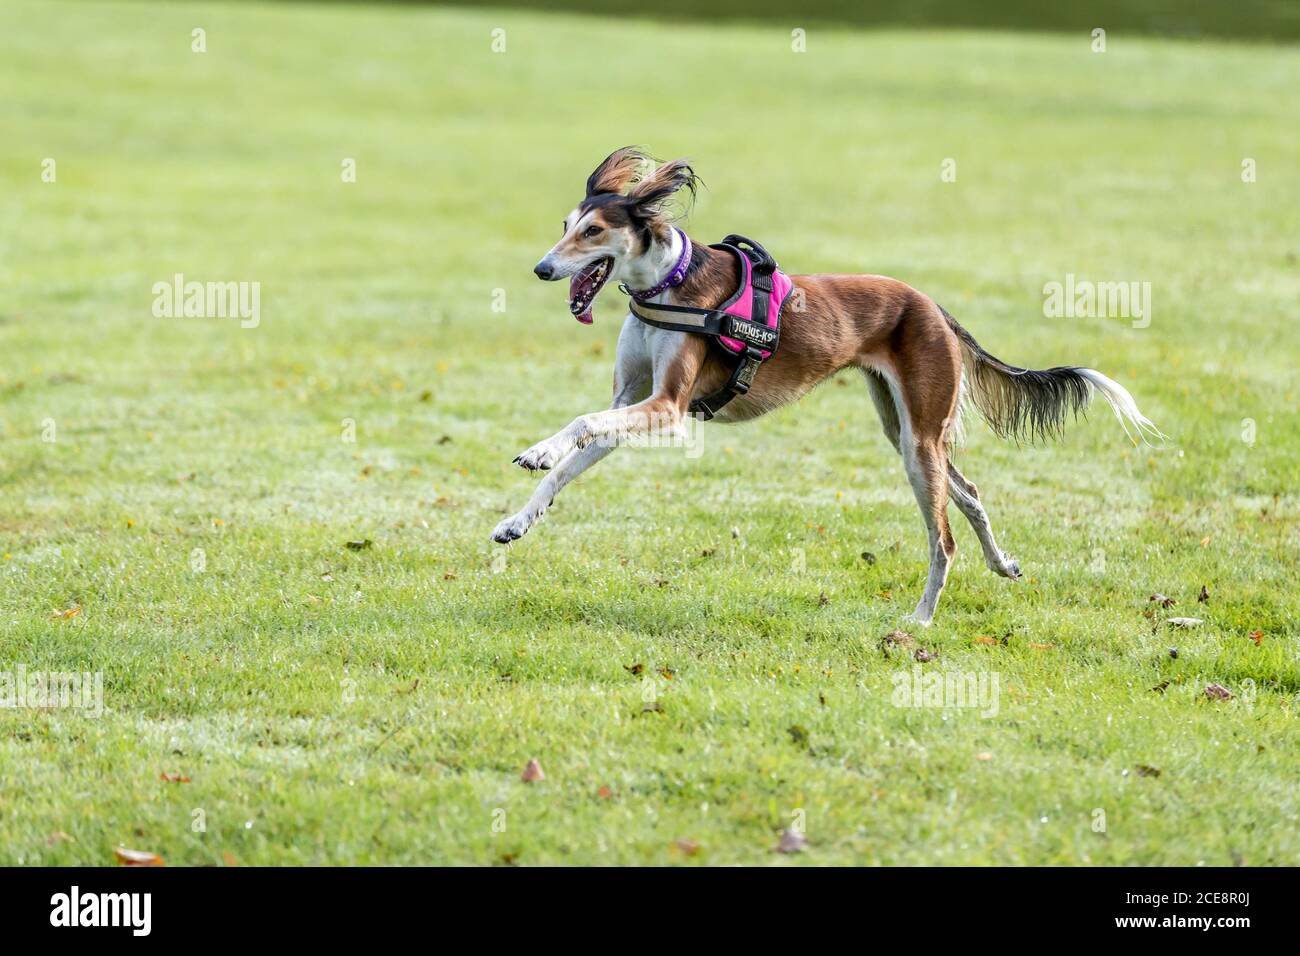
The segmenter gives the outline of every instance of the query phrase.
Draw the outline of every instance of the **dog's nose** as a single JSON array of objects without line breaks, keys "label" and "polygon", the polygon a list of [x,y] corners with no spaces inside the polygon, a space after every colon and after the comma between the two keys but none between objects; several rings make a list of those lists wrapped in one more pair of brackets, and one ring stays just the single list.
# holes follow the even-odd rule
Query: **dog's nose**
[{"label": "dog's nose", "polygon": [[535,274],[542,280],[549,280],[553,278],[554,270],[550,265],[540,261],[534,269]]}]

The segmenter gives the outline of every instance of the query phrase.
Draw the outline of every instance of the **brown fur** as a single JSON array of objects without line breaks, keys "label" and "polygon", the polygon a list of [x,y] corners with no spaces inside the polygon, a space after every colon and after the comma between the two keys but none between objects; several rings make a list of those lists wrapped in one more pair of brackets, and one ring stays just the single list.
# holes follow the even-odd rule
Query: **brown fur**
[{"label": "brown fur", "polygon": [[[913,426],[926,434],[944,435],[955,414],[961,371],[961,345],[938,307],[926,296],[899,281],[881,276],[816,274],[791,276],[796,292],[783,310],[780,348],[760,367],[749,394],[734,399],[718,417],[724,421],[745,421],[795,399],[825,379],[848,367],[890,373],[904,388],[903,400],[916,417]],[[673,304],[715,308],[736,291],[737,273],[733,254],[694,244],[698,255],[686,280],[669,295]],[[728,379],[734,359],[713,348],[702,337],[689,337],[683,347],[702,353],[701,370],[687,399],[712,393]]]}]

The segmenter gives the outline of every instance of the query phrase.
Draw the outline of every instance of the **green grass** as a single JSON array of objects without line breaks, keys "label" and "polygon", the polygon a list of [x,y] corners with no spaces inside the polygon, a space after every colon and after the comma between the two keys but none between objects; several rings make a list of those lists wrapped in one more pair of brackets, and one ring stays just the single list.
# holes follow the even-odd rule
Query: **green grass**
[{"label": "green grass", "polygon": [[[505,11],[140,3],[2,3],[3,109],[0,113],[0,670],[102,671],[106,711],[0,709],[0,862],[112,864],[115,845],[159,852],[170,863],[1300,864],[1297,345],[1297,50],[1109,35],[1109,52],[1092,54],[1085,36],[948,32],[809,32],[807,54],[792,54],[786,27],[670,25]],[[588,329],[568,317],[563,291],[530,275],[598,159],[629,141],[693,159],[708,184],[690,227],[698,239],[739,231],[763,240],[787,269],[897,275],[940,300],[995,354],[1022,365],[1089,364],[1123,381],[1173,440],[1166,449],[1133,448],[1103,407],[1050,448],[1014,448],[974,423],[960,460],[1028,578],[1017,587],[986,571],[971,531],[953,510],[959,553],[934,626],[916,637],[942,656],[925,671],[999,675],[1000,711],[894,707],[892,678],[914,662],[878,645],[918,598],[925,571],[922,523],[860,381],[848,375],[745,429],[704,426],[699,459],[673,449],[620,451],[565,492],[542,525],[499,557],[487,535],[534,487],[510,458],[606,400],[621,303],[606,292]],[[261,321],[153,318],[151,285],[180,271],[190,279],[261,282]],[[1043,318],[1042,286],[1066,277],[1152,282],[1153,321]],[[1158,591],[1205,625],[1180,632],[1146,616]],[[811,847],[799,856],[771,852],[799,809]],[[189,51],[193,27],[207,29],[207,54]],[[489,52],[494,27],[507,29],[507,53]],[[339,181],[344,157],[357,159],[357,183]],[[1258,182],[1241,182],[1242,157],[1257,160]],[[1229,687],[1233,701],[1208,701],[1207,683]],[[547,780],[519,782],[533,756]],[[955,184],[938,176],[946,157],[959,162]],[[648,677],[661,709],[643,709]]]}]

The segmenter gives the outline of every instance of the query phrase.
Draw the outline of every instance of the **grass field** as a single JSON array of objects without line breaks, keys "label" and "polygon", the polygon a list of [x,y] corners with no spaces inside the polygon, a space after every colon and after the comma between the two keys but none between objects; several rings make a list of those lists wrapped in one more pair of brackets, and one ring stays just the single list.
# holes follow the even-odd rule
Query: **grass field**
[{"label": "grass field", "polygon": [[[806,53],[791,52],[791,24],[708,27],[499,10],[291,5],[27,2],[0,1],[0,671],[102,673],[104,714],[61,708],[0,709],[0,862],[113,865],[115,846],[159,853],[170,864],[844,864],[1300,864],[1300,682],[1297,178],[1296,48],[1110,36],[1104,54],[1084,35],[809,30]],[[912,496],[860,380],[847,375],[746,429],[703,426],[699,458],[674,449],[620,451],[565,492],[540,527],[505,551],[487,537],[534,487],[511,457],[607,400],[622,297],[604,292],[591,329],[568,316],[563,290],[530,275],[595,163],[626,142],[693,159],[707,184],[689,228],[701,240],[736,231],[761,239],[788,270],[889,273],[935,296],[996,355],[1021,365],[1092,365],[1124,383],[1172,440],[1164,448],[1133,447],[1103,405],[1052,447],[1014,448],[973,422],[960,461],[1027,577],[1017,586],[986,571],[971,531],[953,510],[959,553],[934,625],[915,639],[940,657],[924,665],[879,643],[914,605],[925,577],[924,534]],[[1151,282],[1151,320],[1044,318],[1043,284],[1077,278]],[[153,283],[186,280],[260,282],[260,322],[153,316]],[[896,706],[893,677],[913,670],[999,680],[998,710]],[[774,854],[782,828],[805,826],[806,852]],[[531,757],[547,779],[520,782]],[[775,135],[753,135],[757,108]],[[1162,618],[1203,617],[1187,631]]]}]

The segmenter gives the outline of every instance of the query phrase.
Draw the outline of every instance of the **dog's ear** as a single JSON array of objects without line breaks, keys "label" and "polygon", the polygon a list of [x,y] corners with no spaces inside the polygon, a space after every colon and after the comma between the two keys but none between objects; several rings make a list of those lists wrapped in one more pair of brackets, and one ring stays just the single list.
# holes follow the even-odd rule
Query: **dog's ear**
[{"label": "dog's ear", "polygon": [[664,164],[641,178],[629,192],[628,197],[635,205],[636,210],[643,218],[663,214],[666,202],[680,191],[685,190],[689,195],[687,207],[694,201],[700,181],[688,161],[679,159]]},{"label": "dog's ear", "polygon": [[588,197],[601,193],[622,193],[626,187],[637,181],[644,165],[653,163],[652,159],[638,147],[628,146],[614,151],[588,177],[586,188]]}]

